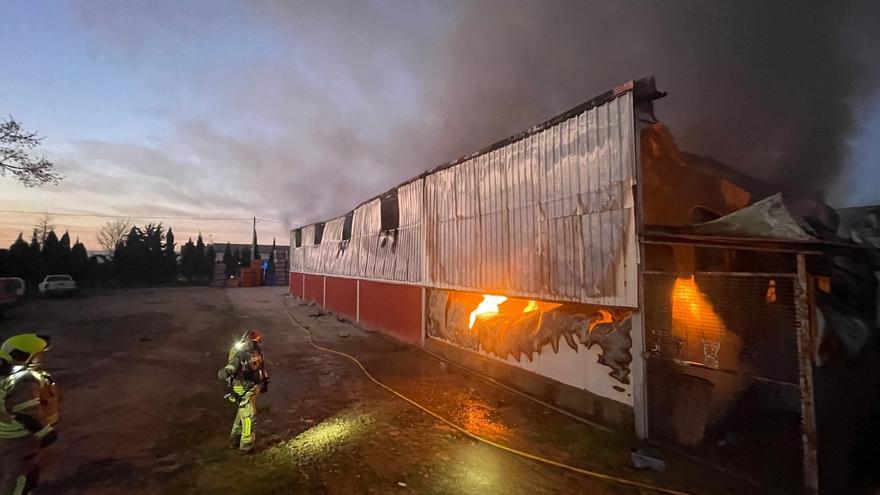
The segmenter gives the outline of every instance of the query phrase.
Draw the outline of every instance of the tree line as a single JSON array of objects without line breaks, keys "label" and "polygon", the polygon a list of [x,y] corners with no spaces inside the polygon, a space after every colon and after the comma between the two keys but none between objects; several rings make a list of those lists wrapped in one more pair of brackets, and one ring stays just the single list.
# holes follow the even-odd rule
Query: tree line
[{"label": "tree line", "polygon": [[[27,281],[29,288],[34,288],[46,275],[59,274],[69,274],[78,282],[90,284],[155,285],[176,283],[207,284],[213,280],[216,255],[214,245],[206,245],[200,234],[194,243],[191,238],[181,246],[178,256],[173,230],[160,223],[141,226],[131,226],[126,234],[117,238],[111,256],[95,255],[90,257],[84,245],[78,239],[72,244],[68,231],[59,238],[48,221],[41,221],[34,230],[29,243],[21,233],[8,249],[0,249],[0,276],[20,277]],[[243,259],[250,253],[242,253]]]},{"label": "tree line", "polygon": [[75,243],[71,245],[69,233],[65,232],[60,239],[54,231],[50,230],[42,241],[39,232],[35,229],[30,242],[25,241],[21,233],[9,248],[0,250],[0,273],[4,276],[13,276],[22,278],[27,281],[30,285],[38,283],[47,274],[69,274],[77,279],[85,278],[89,272],[90,261],[85,246],[77,239]]}]

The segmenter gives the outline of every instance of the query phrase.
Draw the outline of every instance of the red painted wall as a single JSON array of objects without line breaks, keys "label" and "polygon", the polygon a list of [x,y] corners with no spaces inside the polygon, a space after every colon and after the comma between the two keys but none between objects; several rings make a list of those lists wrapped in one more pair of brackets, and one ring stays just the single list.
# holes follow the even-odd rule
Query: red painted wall
[{"label": "red painted wall", "polygon": [[352,321],[356,320],[357,308],[357,279],[342,278],[326,276],[326,298],[324,306],[329,310]]},{"label": "red painted wall", "polygon": [[301,298],[303,297],[303,273],[291,272],[289,274],[289,287],[290,293],[296,297]]},{"label": "red painted wall", "polygon": [[306,301],[315,301],[319,306],[324,307],[324,299],[323,295],[324,291],[323,282],[324,277],[322,275],[304,274],[305,280],[305,293],[303,299]]},{"label": "red painted wall", "polygon": [[386,333],[405,341],[420,343],[421,337],[421,287],[415,286],[360,280],[360,324],[365,327]]}]

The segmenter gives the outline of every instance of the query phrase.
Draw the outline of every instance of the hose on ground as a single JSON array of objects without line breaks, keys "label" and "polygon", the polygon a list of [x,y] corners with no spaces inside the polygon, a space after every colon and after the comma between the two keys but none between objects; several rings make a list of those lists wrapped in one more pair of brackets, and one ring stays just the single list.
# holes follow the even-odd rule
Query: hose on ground
[{"label": "hose on ground", "polygon": [[474,440],[527,459],[567,470],[592,478],[614,483],[671,495],[689,495],[688,493],[639,482],[566,464],[513,448],[482,437],[469,431],[465,428],[432,411],[374,378],[357,358],[349,354],[325,347],[315,343],[311,331],[294,317],[287,307],[283,304],[285,312],[293,324],[305,333],[311,346],[321,351],[341,356],[355,363],[367,378],[378,386],[437,420],[451,427],[462,434]]}]

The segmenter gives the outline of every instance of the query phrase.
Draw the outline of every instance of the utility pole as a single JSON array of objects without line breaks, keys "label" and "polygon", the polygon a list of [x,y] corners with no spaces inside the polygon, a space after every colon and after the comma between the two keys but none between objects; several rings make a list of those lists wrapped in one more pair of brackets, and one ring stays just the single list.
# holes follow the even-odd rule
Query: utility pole
[{"label": "utility pole", "polygon": [[259,258],[257,243],[256,224],[256,218],[254,215],[253,220],[253,228],[252,251],[252,260]]}]

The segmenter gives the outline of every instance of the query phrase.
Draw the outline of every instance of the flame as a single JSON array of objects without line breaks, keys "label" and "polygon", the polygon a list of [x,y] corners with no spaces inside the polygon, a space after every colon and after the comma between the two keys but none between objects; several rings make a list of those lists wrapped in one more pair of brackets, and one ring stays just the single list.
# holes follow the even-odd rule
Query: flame
[{"label": "flame", "polygon": [[771,279],[768,284],[768,286],[766,294],[765,299],[767,303],[775,303],[777,299],[776,285],[775,280]]},{"label": "flame", "polygon": [[718,341],[726,329],[724,324],[704,295],[697,286],[693,277],[677,277],[673,288],[672,299],[672,306],[673,334],[680,339],[686,339],[689,335],[700,339]]},{"label": "flame", "polygon": [[600,308],[598,312],[600,316],[600,320],[594,320],[594,323],[598,324],[603,323],[613,323],[613,317],[611,312],[607,310]]},{"label": "flame", "polygon": [[599,309],[597,313],[598,313],[598,317],[594,316],[590,322],[588,328],[591,333],[595,327],[600,324],[607,323],[611,323],[614,321],[612,313],[610,311],[603,309]]},{"label": "flame", "polygon": [[523,313],[529,313],[534,311],[538,311],[547,312],[562,305],[558,303],[541,302],[533,300],[528,300],[525,307],[523,309]]},{"label": "flame", "polygon": [[497,314],[499,311],[499,305],[509,299],[505,296],[487,295],[483,294],[483,299],[479,304],[475,310],[470,313],[469,329],[473,329],[475,323],[478,316],[483,317],[490,315]]}]

